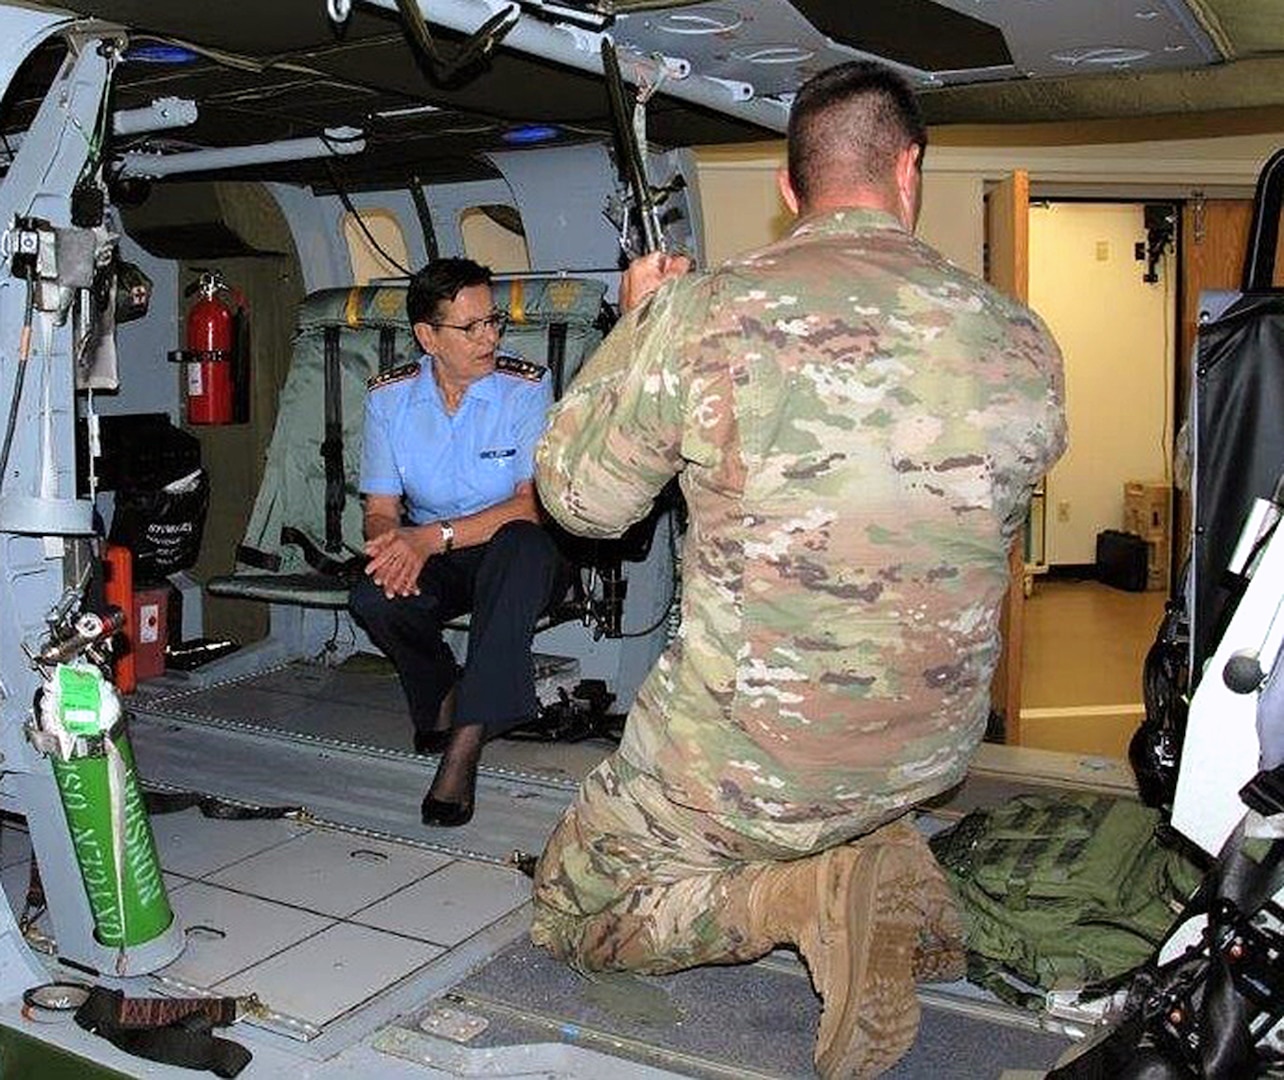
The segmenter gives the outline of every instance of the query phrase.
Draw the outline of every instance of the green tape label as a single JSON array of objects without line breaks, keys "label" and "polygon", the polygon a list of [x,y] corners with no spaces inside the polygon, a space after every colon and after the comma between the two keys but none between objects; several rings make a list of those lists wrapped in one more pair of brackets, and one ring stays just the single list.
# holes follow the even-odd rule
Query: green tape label
[{"label": "green tape label", "polygon": [[59,690],[63,726],[70,733],[77,735],[96,735],[101,727],[100,719],[101,705],[100,686],[101,676],[96,669],[79,667],[60,666],[58,670]]}]

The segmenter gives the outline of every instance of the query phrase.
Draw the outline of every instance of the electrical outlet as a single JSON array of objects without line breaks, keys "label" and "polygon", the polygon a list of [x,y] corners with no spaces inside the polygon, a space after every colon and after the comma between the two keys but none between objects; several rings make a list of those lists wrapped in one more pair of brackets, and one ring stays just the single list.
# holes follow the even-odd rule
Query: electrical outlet
[{"label": "electrical outlet", "polygon": [[1056,511],[1057,513],[1057,520],[1061,522],[1068,522],[1070,519],[1070,502],[1066,500],[1062,500],[1057,503]]}]

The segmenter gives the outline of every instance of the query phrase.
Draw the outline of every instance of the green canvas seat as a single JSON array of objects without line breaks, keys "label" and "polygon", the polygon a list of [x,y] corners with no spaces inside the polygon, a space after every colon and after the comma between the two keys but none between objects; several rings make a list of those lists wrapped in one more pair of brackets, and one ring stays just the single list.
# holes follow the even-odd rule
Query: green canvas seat
[{"label": "green canvas seat", "polygon": [[[280,395],[277,420],[268,451],[264,475],[237,558],[236,572],[205,583],[209,594],[315,607],[344,608],[347,590],[343,571],[354,572],[362,553],[362,513],[358,490],[366,383],[371,376],[420,356],[405,314],[405,284],[320,290],[305,298],[299,312],[290,369]],[[511,314],[501,348],[547,366],[558,393],[602,337],[604,283],[589,279],[558,277],[494,282],[495,304]],[[328,479],[324,449],[342,464],[341,483],[335,483],[327,508]],[[342,437],[326,446],[327,426]],[[332,389],[327,395],[327,366]]]}]

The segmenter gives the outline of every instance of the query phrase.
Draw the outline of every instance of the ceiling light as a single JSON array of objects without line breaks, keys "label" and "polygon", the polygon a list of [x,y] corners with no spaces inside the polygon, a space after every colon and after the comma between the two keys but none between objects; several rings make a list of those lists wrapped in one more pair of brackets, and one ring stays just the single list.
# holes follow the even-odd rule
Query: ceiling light
[{"label": "ceiling light", "polygon": [[124,61],[158,64],[184,64],[193,62],[199,59],[199,53],[180,45],[160,42],[144,42],[142,43],[131,43],[123,55]]},{"label": "ceiling light", "polygon": [[501,137],[504,142],[516,145],[530,145],[549,141],[555,139],[561,135],[561,129],[555,125],[535,124],[529,124],[508,129],[502,133]]}]

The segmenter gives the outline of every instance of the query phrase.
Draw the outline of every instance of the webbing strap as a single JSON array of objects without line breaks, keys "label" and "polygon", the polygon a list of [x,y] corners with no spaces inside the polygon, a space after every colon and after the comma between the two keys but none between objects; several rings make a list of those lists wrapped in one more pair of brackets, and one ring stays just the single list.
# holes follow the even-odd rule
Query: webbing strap
[{"label": "webbing strap", "polygon": [[548,329],[547,366],[552,375],[553,396],[556,401],[563,395],[565,358],[568,328],[566,322],[551,323]]},{"label": "webbing strap", "polygon": [[396,365],[395,344],[395,329],[390,326],[384,326],[379,329],[378,368],[380,373],[386,372]]},{"label": "webbing strap", "polygon": [[282,526],[280,534],[280,544],[285,545],[292,545],[299,548],[306,563],[319,574],[335,578],[342,583],[352,584],[359,580],[363,573],[368,558],[364,555],[357,554],[342,560],[329,557],[320,550],[307,534],[292,526]]},{"label": "webbing strap", "polygon": [[237,547],[235,558],[237,563],[274,573],[281,570],[281,559],[279,555],[262,551],[244,544]]},{"label": "webbing strap", "polygon": [[206,818],[226,820],[276,819],[301,815],[302,807],[289,805],[259,806],[232,803],[214,796],[189,791],[175,792],[149,790],[144,792],[144,804],[149,814],[162,814],[179,812],[196,806]]},{"label": "webbing strap", "polygon": [[325,500],[325,544],[328,551],[338,551],[342,545],[342,513],[344,506],[343,433],[342,398],[339,343],[339,327],[327,326],[324,331],[324,400],[325,430],[321,451],[326,477]]},{"label": "webbing strap", "polygon": [[[144,1001],[126,999],[122,992],[95,986],[75,1014],[75,1021],[82,1028],[106,1039],[121,1050],[149,1060],[190,1068],[213,1071],[218,1076],[228,1078],[236,1077],[252,1059],[250,1052],[240,1044],[214,1036],[210,1027],[228,1023],[235,1014],[235,999],[191,999],[183,1000],[151,999]],[[158,1021],[150,1025],[143,1023],[148,1018]]]}]

